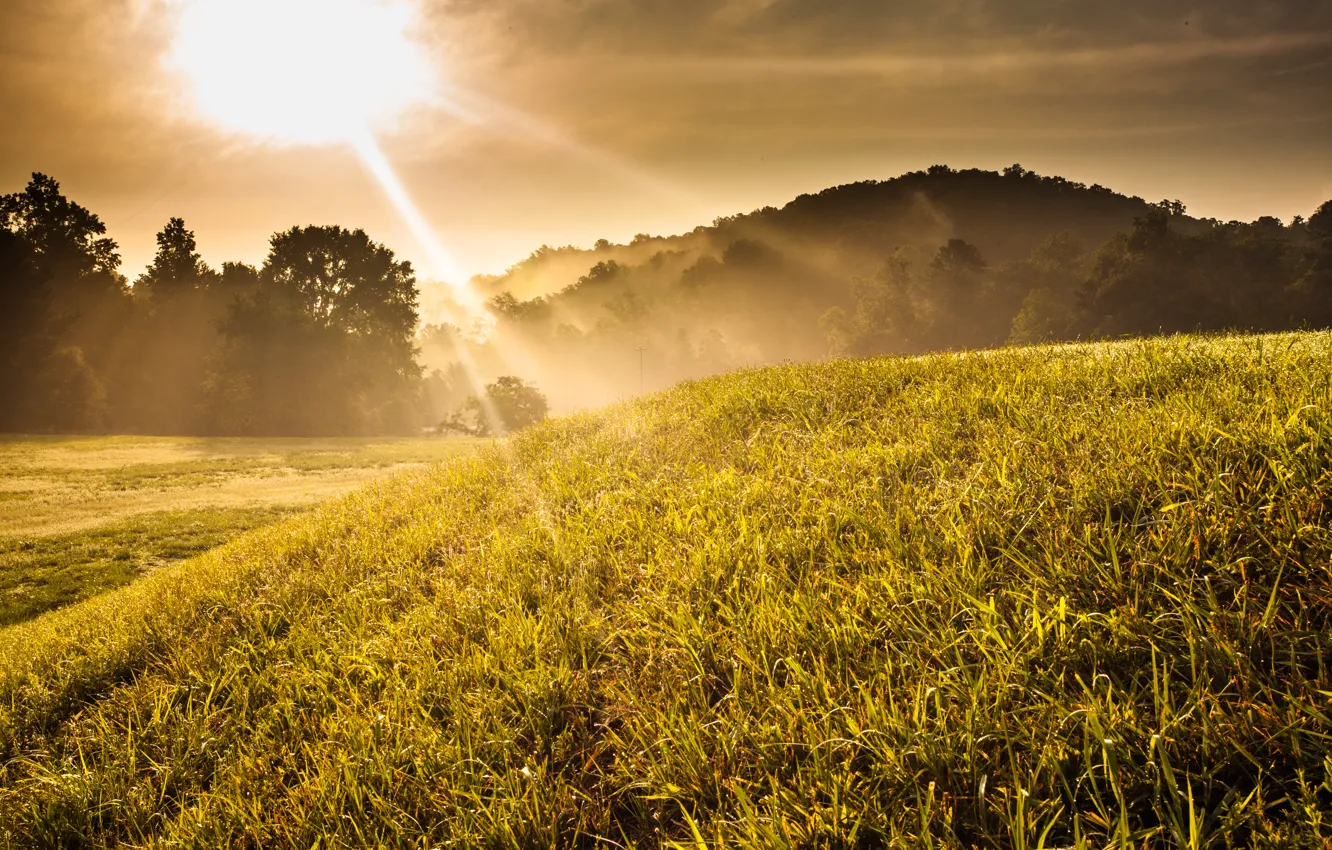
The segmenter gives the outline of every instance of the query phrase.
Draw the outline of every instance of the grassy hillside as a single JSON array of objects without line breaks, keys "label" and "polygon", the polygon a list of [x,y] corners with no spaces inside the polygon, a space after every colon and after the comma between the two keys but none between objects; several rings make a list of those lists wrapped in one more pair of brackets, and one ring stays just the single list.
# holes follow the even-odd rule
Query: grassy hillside
[{"label": "grassy hillside", "polygon": [[127,588],[0,633],[0,841],[15,846],[569,846],[1324,847],[1332,837],[1332,574],[1332,334],[1220,340],[1187,339],[779,368],[711,380],[605,412],[552,422],[477,457],[405,474]]}]

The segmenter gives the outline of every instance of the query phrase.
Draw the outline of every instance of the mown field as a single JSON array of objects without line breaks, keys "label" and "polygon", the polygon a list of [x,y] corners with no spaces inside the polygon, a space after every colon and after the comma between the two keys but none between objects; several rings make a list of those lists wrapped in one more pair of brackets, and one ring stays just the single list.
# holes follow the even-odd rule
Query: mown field
[{"label": "mown field", "polygon": [[17,847],[181,846],[186,847],[1220,847],[1325,848],[1332,836],[1332,334],[1228,339],[1178,339],[776,368],[709,380],[603,412],[555,421],[445,466],[407,471],[114,592],[0,632],[0,842]]},{"label": "mown field", "polygon": [[12,624],[126,584],[155,569],[205,552],[248,530],[267,525],[400,469],[433,462],[475,448],[472,440],[272,440],[117,437],[95,438],[0,437],[0,626]]}]

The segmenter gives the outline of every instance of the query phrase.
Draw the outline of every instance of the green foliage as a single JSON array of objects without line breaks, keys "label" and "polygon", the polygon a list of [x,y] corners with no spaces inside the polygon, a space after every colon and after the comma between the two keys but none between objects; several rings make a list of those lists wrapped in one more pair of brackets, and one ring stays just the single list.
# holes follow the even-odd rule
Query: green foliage
[{"label": "green foliage", "polygon": [[[360,230],[300,226],[274,235],[263,270],[228,262],[217,273],[202,262],[193,231],[172,217],[158,236],[158,255],[130,292],[120,276],[117,250],[97,216],[62,195],[56,181],[38,173],[24,191],[0,198],[4,230],[29,248],[0,258],[1,301],[34,329],[0,343],[0,360],[16,362],[28,378],[7,380],[16,401],[0,427],[37,431],[106,430],[139,433],[338,435],[415,433],[446,416],[486,382],[515,371],[543,388],[555,410],[589,409],[638,393],[746,365],[817,361],[832,356],[898,354],[1179,332],[1273,331],[1332,327],[1332,240],[1327,207],[1288,226],[1270,216],[1246,223],[1194,219],[1179,200],[1154,203],[1013,166],[999,172],[938,166],[889,180],[844,185],[670,237],[639,236],[626,245],[600,240],[592,251],[544,246],[501,276],[481,276],[470,282],[489,316],[454,300],[447,288],[431,291],[425,311],[458,323],[445,334],[418,328],[419,297],[413,268]],[[53,406],[47,376],[68,375],[76,362],[85,402]]]},{"label": "green foliage", "polygon": [[15,846],[261,846],[1268,847],[1323,847],[1332,837],[1332,760],[1329,756],[1332,631],[1332,334],[1226,339],[1189,338],[784,367],[691,384],[650,399],[533,428],[477,458],[403,476],[82,605],[0,632],[0,840]]},{"label": "green foliage", "polygon": [[410,263],[396,260],[392,251],[372,241],[363,230],[349,231],[336,226],[324,227],[311,226],[274,234],[262,274],[265,291],[280,302],[283,309],[319,325],[375,340],[398,357],[404,370],[409,369],[411,338],[418,321],[415,276]]},{"label": "green foliage", "polygon": [[217,275],[202,259],[197,250],[197,243],[194,233],[186,228],[183,219],[173,217],[157,236],[158,249],[153,262],[135,284],[135,290],[151,300],[164,301],[182,293],[206,290],[215,282]]},{"label": "green foliage", "polygon": [[[1137,219],[1132,229],[1114,236],[1090,257],[1071,232],[1058,233],[1036,247],[1029,257],[991,269],[974,245],[952,238],[920,273],[899,253],[886,262],[873,278],[853,282],[854,313],[839,308],[826,314],[822,326],[833,354],[916,353],[940,349],[1186,332],[1239,330],[1264,331],[1329,325],[1332,313],[1324,310],[1316,270],[1300,273],[1302,253],[1315,258],[1318,248],[1301,252],[1298,230],[1268,218],[1249,224],[1210,222],[1200,229],[1181,222],[1184,213],[1178,202],[1164,202]],[[1305,259],[1304,268],[1317,269],[1316,259]]]},{"label": "green foliage", "polygon": [[485,387],[487,399],[507,432],[513,432],[537,424],[545,419],[549,410],[546,398],[536,387],[530,385],[521,379],[511,376],[504,376]]},{"label": "green foliage", "polygon": [[63,196],[55,179],[36,173],[22,192],[0,196],[0,330],[5,332],[0,344],[0,365],[15,370],[0,380],[9,410],[0,413],[0,429],[42,431],[94,431],[102,427],[106,405],[104,380],[127,314],[128,299],[123,278],[117,273],[120,261],[115,242],[105,236],[106,227],[96,215]]},{"label": "green foliage", "polygon": [[1305,259],[1305,270],[1296,287],[1303,313],[1315,324],[1332,324],[1332,201],[1328,201],[1309,219],[1307,227],[1309,243]]},{"label": "green foliage", "polygon": [[1075,321],[1074,312],[1070,304],[1055,291],[1047,288],[1036,288],[1028,293],[1012,323],[1008,343],[1018,345],[1049,342],[1067,338]]},{"label": "green foliage", "polygon": [[80,348],[61,346],[61,335],[70,322],[60,319],[49,283],[50,273],[42,270],[40,257],[20,235],[0,229],[0,397],[5,403],[0,409],[0,431],[96,431],[104,425],[106,410],[105,389]]},{"label": "green foliage", "polygon": [[1291,297],[1294,280],[1292,245],[1277,223],[1277,233],[1267,233],[1262,224],[1217,226],[1194,236],[1176,229],[1165,211],[1157,211],[1139,219],[1132,230],[1107,242],[1098,254],[1090,276],[1080,292],[1079,326],[1088,334],[1110,336],[1164,332],[1283,329],[1316,319]]},{"label": "green foliage", "polygon": [[137,367],[125,370],[111,389],[119,404],[115,424],[122,430],[165,433],[198,433],[206,428],[201,413],[210,358],[222,340],[217,324],[234,297],[244,292],[235,279],[217,273],[201,259],[194,234],[180,218],[172,218],[157,236],[158,249],[153,262],[134,284],[135,313],[119,355]]},{"label": "green foliage", "polygon": [[851,355],[858,356],[894,353],[912,347],[922,328],[918,318],[909,263],[901,256],[894,256],[883,263],[871,278],[853,280],[852,291],[856,299],[855,313],[848,316],[842,307],[834,307],[821,318],[821,327],[829,339],[831,353],[835,356]]},{"label": "green foliage", "polygon": [[63,196],[57,181],[44,174],[34,173],[30,182],[22,192],[0,196],[0,226],[22,237],[40,256],[44,267],[53,277],[90,278],[100,275],[106,278],[114,277],[120,264],[117,244],[106,236],[106,227],[99,217]]}]

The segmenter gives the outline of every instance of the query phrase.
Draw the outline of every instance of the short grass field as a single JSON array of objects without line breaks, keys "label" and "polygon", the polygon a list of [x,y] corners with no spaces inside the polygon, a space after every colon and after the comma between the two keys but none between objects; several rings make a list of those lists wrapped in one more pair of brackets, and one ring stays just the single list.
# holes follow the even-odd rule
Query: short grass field
[{"label": "short grass field", "polygon": [[1332,833],[1332,334],[1226,339],[1188,338],[783,367],[711,379],[602,412],[557,420],[442,466],[412,469],[79,605],[0,631],[0,843],[12,847],[544,847],[1327,848]]},{"label": "short grass field", "polygon": [[402,468],[433,462],[475,448],[475,440],[278,440],[142,438],[138,437],[78,438],[0,437],[0,627],[126,584],[155,569],[205,552],[248,530],[266,525]]}]

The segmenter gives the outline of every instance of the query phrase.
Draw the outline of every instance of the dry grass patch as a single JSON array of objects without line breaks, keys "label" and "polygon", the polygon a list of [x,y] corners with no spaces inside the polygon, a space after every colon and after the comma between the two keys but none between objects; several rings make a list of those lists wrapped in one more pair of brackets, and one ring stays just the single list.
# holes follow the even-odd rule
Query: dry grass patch
[{"label": "dry grass patch", "polygon": [[477,440],[265,440],[117,437],[95,438],[0,438],[0,625],[13,623],[131,582],[157,566],[189,558],[245,532],[346,493],[394,472],[421,467],[475,448]]}]

